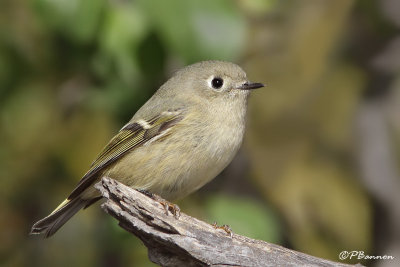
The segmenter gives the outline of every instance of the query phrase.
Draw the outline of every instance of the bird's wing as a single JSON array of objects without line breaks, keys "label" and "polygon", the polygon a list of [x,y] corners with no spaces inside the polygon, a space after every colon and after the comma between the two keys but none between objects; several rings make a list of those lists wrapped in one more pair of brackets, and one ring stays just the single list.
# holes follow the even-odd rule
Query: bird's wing
[{"label": "bird's wing", "polygon": [[149,120],[140,120],[126,124],[111,140],[104,148],[97,158],[92,164],[89,170],[82,178],[76,187],[69,196],[68,199],[72,199],[76,197],[80,194],[95,181],[99,172],[122,157],[128,152],[138,147],[162,134],[182,120],[184,116],[183,109],[176,109],[163,112]]}]

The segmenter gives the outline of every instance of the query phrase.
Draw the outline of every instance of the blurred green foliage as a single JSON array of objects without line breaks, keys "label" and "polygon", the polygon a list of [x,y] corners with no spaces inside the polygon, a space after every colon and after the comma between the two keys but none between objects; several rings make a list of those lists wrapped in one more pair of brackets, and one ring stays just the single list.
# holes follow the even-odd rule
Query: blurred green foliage
[{"label": "blurred green foliage", "polygon": [[262,205],[256,201],[248,198],[220,194],[216,195],[212,195],[208,196],[207,201],[204,207],[208,214],[208,221],[213,222],[229,222],[229,226],[234,229],[234,233],[244,235],[250,238],[264,240],[268,242],[277,243],[282,242],[281,237],[281,228],[279,224],[275,213],[265,204]]},{"label": "blurred green foliage", "polygon": [[[382,70],[372,71],[366,64],[396,32],[396,27],[377,6],[377,1],[338,1],[214,0],[191,1],[185,0],[84,0],[2,0],[0,6],[0,227],[0,266],[155,266],[147,259],[147,251],[140,241],[119,228],[113,219],[101,212],[98,205],[79,213],[50,240],[26,236],[33,222],[46,215],[62,201],[85,172],[97,153],[112,136],[177,68],[200,60],[217,59],[233,61],[243,66],[251,80],[265,82],[269,88],[255,92],[250,101],[249,126],[244,149],[224,173],[204,189],[178,203],[183,211],[212,223],[229,224],[234,232],[283,245],[298,250],[337,261],[341,250],[362,250],[369,254],[380,253],[374,235],[376,206],[362,179],[363,170],[357,166],[358,150],[354,125],[371,83]],[[400,126],[393,119],[391,126],[398,165]],[[400,105],[398,90],[388,94],[395,107]]]}]

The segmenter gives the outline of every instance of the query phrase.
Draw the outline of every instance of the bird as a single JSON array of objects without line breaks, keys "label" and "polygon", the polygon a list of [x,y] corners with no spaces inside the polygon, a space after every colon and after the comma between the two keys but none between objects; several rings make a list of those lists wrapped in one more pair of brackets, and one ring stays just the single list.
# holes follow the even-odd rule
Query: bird
[{"label": "bird", "polygon": [[30,234],[43,234],[46,238],[51,236],[81,209],[86,208],[102,198],[94,186],[103,176],[112,178],[132,188],[149,192],[169,201],[180,199],[195,191],[217,176],[232,160],[241,145],[245,130],[246,113],[250,92],[254,89],[264,87],[263,83],[250,82],[242,68],[231,62],[212,60],[194,63],[175,72],[134,115],[109,142],[93,162],[89,169],[69,195],[53,212],[33,225]]}]

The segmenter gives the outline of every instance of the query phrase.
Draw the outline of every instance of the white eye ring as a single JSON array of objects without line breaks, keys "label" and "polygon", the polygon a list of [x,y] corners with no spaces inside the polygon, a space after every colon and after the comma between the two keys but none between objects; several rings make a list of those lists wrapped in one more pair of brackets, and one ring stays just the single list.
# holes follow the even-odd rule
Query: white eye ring
[{"label": "white eye ring", "polygon": [[209,87],[213,88],[213,89],[217,90],[221,89],[224,85],[224,80],[220,77],[211,76],[208,80]]}]

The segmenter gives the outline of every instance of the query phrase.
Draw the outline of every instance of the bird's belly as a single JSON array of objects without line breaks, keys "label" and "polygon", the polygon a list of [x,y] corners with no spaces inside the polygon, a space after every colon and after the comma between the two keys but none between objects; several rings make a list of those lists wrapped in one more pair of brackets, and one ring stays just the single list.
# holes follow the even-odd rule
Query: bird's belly
[{"label": "bird's belly", "polygon": [[240,146],[241,140],[241,136],[232,138],[223,142],[224,145],[217,145],[211,138],[225,138],[223,137],[214,136],[209,138],[201,138],[195,142],[188,142],[184,140],[173,140],[173,137],[167,141],[165,139],[136,149],[126,155],[117,162],[106,174],[112,178],[117,180],[133,188],[144,189],[159,195],[168,200],[174,200],[185,196],[198,189],[219,174],[230,162]]}]

